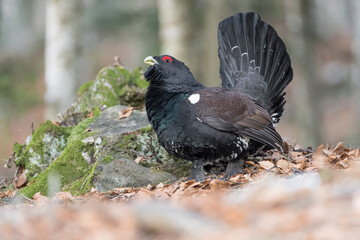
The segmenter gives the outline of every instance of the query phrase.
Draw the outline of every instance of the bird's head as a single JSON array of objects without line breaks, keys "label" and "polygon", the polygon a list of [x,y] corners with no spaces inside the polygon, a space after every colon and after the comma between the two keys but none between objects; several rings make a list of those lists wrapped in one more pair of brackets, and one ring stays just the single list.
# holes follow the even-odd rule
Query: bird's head
[{"label": "bird's head", "polygon": [[203,86],[195,80],[192,74],[187,66],[182,62],[171,56],[167,55],[160,56],[149,56],[144,59],[144,63],[151,65],[144,74],[145,79],[150,82],[150,84],[163,87],[170,91],[186,90],[196,87]]}]

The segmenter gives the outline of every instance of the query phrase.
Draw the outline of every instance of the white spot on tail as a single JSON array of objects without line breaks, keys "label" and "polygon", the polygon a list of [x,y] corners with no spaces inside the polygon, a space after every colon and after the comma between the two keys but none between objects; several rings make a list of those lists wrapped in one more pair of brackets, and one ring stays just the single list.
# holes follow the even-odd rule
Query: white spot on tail
[{"label": "white spot on tail", "polygon": [[189,100],[191,104],[197,104],[195,103],[199,102],[200,98],[200,94],[192,94],[192,95],[188,97],[188,101]]},{"label": "white spot on tail", "polygon": [[239,48],[239,46],[235,46],[231,48],[231,53],[234,49]]}]

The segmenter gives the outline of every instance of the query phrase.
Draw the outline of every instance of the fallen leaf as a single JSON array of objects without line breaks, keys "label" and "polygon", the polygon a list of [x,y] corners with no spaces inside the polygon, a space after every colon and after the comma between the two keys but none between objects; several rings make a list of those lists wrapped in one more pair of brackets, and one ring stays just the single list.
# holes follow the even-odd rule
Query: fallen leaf
[{"label": "fallen leaf", "polygon": [[25,167],[20,167],[17,172],[17,174],[14,181],[16,189],[17,188],[22,186],[27,182],[27,178],[25,172]]},{"label": "fallen leaf", "polygon": [[231,182],[215,179],[210,181],[209,185],[211,189],[212,190],[216,190],[225,189],[231,186],[232,183]]},{"label": "fallen leaf", "polygon": [[59,126],[63,126],[57,121],[56,120],[52,121],[53,124]]},{"label": "fallen leaf", "polygon": [[303,155],[299,155],[301,156],[298,156],[292,159],[296,162],[296,163],[301,164],[306,162],[306,157]]},{"label": "fallen leaf", "polygon": [[271,158],[275,160],[279,160],[283,158],[283,156],[277,151],[273,153],[271,157]]},{"label": "fallen leaf", "polygon": [[43,205],[48,203],[49,200],[48,197],[41,195],[40,192],[38,192],[34,194],[33,197],[32,197],[35,203],[35,204],[39,205]]},{"label": "fallen leaf", "polygon": [[123,110],[119,115],[119,119],[126,118],[130,116],[134,108],[133,107],[129,107],[129,108]]},{"label": "fallen leaf", "polygon": [[259,163],[261,167],[267,170],[268,170],[274,167],[275,165],[270,161],[260,161]]},{"label": "fallen leaf", "polygon": [[328,158],[323,151],[324,147],[324,145],[320,145],[316,150],[317,151],[313,154],[311,164],[312,162],[312,166],[317,168],[319,169],[323,169],[329,166],[329,162]]},{"label": "fallen leaf", "polygon": [[333,151],[336,153],[338,153],[345,149],[345,146],[343,146],[343,142],[339,142],[334,148]]},{"label": "fallen leaf", "polygon": [[145,158],[141,156],[138,156],[134,161],[138,164],[146,160],[145,159]]},{"label": "fallen leaf", "polygon": [[247,181],[252,182],[253,180],[253,179],[250,174],[244,174],[243,176]]},{"label": "fallen leaf", "polygon": [[185,189],[186,189],[190,186],[195,183],[195,180],[193,179],[185,182],[182,182],[180,185],[180,189],[178,190],[183,191]]},{"label": "fallen leaf", "polygon": [[91,112],[85,117],[87,118],[95,116],[94,115],[93,110],[89,111]]},{"label": "fallen leaf", "polygon": [[276,166],[282,170],[282,172],[286,173],[290,171],[290,170],[296,166],[296,165],[292,163],[289,161],[281,159],[277,161]]},{"label": "fallen leaf", "polygon": [[155,186],[158,188],[163,188],[165,185],[162,183],[160,183]]},{"label": "fallen leaf", "polygon": [[126,198],[130,198],[134,196],[135,196],[135,192],[131,192],[129,193],[125,193],[123,196]]},{"label": "fallen leaf", "polygon": [[54,202],[65,203],[71,203],[73,200],[74,199],[70,192],[59,192],[50,200]]}]

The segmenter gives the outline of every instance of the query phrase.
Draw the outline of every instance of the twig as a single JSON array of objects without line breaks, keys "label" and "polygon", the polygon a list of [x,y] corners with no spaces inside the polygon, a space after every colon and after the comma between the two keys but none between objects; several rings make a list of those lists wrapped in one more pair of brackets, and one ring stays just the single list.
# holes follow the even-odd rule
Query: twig
[{"label": "twig", "polygon": [[25,199],[33,204],[35,203],[35,201],[27,197],[22,193],[21,196]]},{"label": "twig", "polygon": [[35,131],[34,127],[34,123],[32,121],[31,125],[32,135],[33,135]]},{"label": "twig", "polygon": [[80,189],[81,190],[82,190],[89,178],[91,174],[89,174],[83,183]]}]

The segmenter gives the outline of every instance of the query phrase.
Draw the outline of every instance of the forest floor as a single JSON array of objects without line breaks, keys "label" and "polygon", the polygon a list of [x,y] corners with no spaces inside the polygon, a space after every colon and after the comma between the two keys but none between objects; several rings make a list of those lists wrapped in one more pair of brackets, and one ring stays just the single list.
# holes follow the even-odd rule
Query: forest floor
[{"label": "forest floor", "polygon": [[119,188],[103,193],[94,190],[82,196],[73,196],[68,192],[61,192],[52,197],[43,196],[38,193],[31,198],[19,195],[9,202],[9,197],[14,197],[17,191],[8,191],[0,194],[0,239],[220,239],[357,239],[360,235],[360,149],[349,148],[340,143],[335,146],[320,146],[314,150],[287,145],[289,150],[282,154],[277,151],[268,151],[265,155],[246,161],[244,173],[225,180],[210,174],[204,182],[186,181],[182,179],[172,184],[161,184],[139,188]]}]

